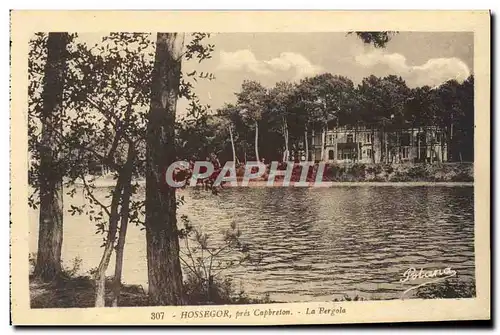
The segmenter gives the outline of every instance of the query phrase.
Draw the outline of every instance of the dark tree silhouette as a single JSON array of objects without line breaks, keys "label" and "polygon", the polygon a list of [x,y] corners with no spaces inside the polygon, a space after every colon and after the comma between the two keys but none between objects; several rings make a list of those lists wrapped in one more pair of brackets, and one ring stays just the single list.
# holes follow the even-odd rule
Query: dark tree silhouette
[{"label": "dark tree silhouette", "polygon": [[43,105],[41,117],[42,129],[39,151],[40,155],[39,177],[40,207],[38,248],[37,259],[34,274],[36,278],[47,282],[54,279],[61,273],[61,253],[63,237],[63,202],[62,175],[58,160],[60,152],[54,132],[62,129],[63,97],[63,90],[65,77],[66,59],[67,54],[66,47],[69,38],[67,33],[49,33],[47,43],[47,60],[42,95]]}]

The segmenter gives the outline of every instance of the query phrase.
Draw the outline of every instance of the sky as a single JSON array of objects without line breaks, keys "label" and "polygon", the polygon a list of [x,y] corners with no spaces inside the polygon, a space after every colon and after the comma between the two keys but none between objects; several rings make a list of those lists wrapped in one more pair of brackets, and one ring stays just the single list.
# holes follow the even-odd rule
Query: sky
[{"label": "sky", "polygon": [[[184,64],[185,70],[211,71],[217,79],[210,81],[198,81],[196,90],[202,102],[209,104],[214,110],[227,102],[236,102],[234,93],[239,91],[244,79],[259,80],[263,85],[269,87],[280,81],[297,81],[304,77],[327,72],[348,77],[356,84],[369,75],[384,76],[392,74],[401,76],[411,88],[424,85],[437,86],[450,79],[465,80],[473,71],[473,33],[461,32],[401,32],[393,37],[384,49],[379,49],[363,44],[356,36],[340,33],[228,33],[212,35],[209,42],[215,44],[213,58],[200,64],[189,63]],[[178,109],[183,110],[185,102],[181,102]]]},{"label": "sky", "polygon": [[[202,103],[211,105],[212,111],[227,103],[233,103],[236,99],[234,93],[239,91],[243,80],[257,80],[268,88],[280,81],[296,82],[305,77],[327,72],[348,77],[356,84],[369,75],[384,76],[392,74],[401,76],[411,88],[425,85],[436,86],[450,79],[465,80],[473,71],[473,33],[463,32],[401,32],[393,37],[384,49],[378,49],[364,44],[354,35],[348,35],[344,32],[327,33],[226,33],[214,34],[206,41],[216,46],[211,59],[199,63],[195,61],[184,61],[183,70],[188,73],[195,69],[199,72],[212,72],[215,76],[215,80],[198,80],[195,90]],[[188,102],[181,100],[178,106],[178,114],[184,114]]]}]

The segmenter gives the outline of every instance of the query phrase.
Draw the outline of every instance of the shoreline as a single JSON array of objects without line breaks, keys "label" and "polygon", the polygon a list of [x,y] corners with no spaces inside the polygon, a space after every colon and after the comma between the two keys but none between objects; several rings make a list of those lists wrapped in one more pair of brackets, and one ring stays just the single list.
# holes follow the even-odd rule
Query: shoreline
[{"label": "shoreline", "polygon": [[[244,188],[257,187],[261,188],[264,187],[283,187],[306,188],[324,188],[347,187],[388,187],[392,186],[397,187],[417,187],[421,186],[458,187],[473,187],[475,182],[442,182],[420,181],[412,181],[408,182],[404,181],[399,182],[397,181],[386,181],[382,182],[376,181],[351,181],[331,182],[327,181],[318,183],[311,182],[306,185],[294,185],[298,182],[290,182],[288,186],[283,185],[283,181],[276,181],[270,186],[267,185],[267,181],[250,181],[247,186],[243,186],[239,180],[238,185],[234,186],[228,183],[223,185],[222,188],[233,188],[240,187]],[[200,187],[201,185],[196,186]]]},{"label": "shoreline", "polygon": [[[318,183],[310,182],[306,184],[300,184],[297,182],[290,182],[289,185],[284,185],[282,180],[275,181],[272,185],[268,185],[266,180],[250,180],[248,185],[242,185],[242,181],[238,180],[236,185],[231,185],[231,183],[227,183],[223,184],[222,188],[235,188],[239,187],[244,188],[262,188],[266,187],[277,188],[291,187],[296,188],[327,188],[350,187],[473,187],[475,182],[446,181],[442,182],[424,181],[326,181]],[[94,183],[95,187],[101,188],[106,187],[112,187],[116,184],[114,180],[96,180]],[[145,180],[140,180],[136,183],[141,186],[145,186]],[[83,186],[83,183],[76,181],[74,185]],[[192,187],[199,188],[205,187],[200,184]]]},{"label": "shoreline", "polygon": [[[244,171],[240,169],[236,171],[236,182],[227,181],[223,183],[222,188],[247,187],[307,187],[311,188],[354,187],[385,187],[389,186],[398,187],[414,187],[418,186],[439,187],[463,187],[474,186],[474,169],[473,163],[451,163],[447,164],[433,164],[390,165],[378,164],[371,165],[363,164],[355,164],[351,166],[346,166],[331,164],[327,164],[321,176],[316,176],[314,170],[312,175],[308,175],[309,182],[300,182],[301,174],[294,170],[291,180],[287,185],[283,185],[283,175],[277,177],[274,182],[268,185],[269,171],[260,176],[253,178],[243,185]],[[96,177],[93,183],[96,187],[112,187],[116,184],[116,180],[109,176]],[[145,187],[145,178],[139,178],[133,181],[141,187]],[[83,187],[83,181],[76,179],[75,184]],[[201,183],[195,187],[204,187]],[[316,178],[323,181],[315,182]]]}]

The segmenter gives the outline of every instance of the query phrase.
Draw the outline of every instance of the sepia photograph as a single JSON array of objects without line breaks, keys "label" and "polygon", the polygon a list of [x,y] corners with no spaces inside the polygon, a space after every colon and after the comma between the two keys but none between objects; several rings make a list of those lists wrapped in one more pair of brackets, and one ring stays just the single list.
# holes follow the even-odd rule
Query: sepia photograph
[{"label": "sepia photograph", "polygon": [[[362,322],[427,320],[430,314],[413,317],[390,317],[400,309],[443,303],[442,314],[463,302],[479,307],[470,319],[489,319],[489,189],[489,145],[489,73],[489,37],[479,50],[476,27],[460,29],[411,29],[393,24],[394,29],[357,29],[251,30],[246,31],[149,29],[75,29],[31,30],[22,34],[23,45],[12,43],[26,62],[18,62],[20,81],[13,81],[12,91],[19,87],[19,117],[13,120],[12,134],[24,140],[12,157],[20,163],[11,176],[12,188],[20,188],[16,201],[24,223],[12,221],[11,245],[24,270],[15,274],[22,306],[36,314],[63,311],[79,323],[78,314],[102,308],[105,316],[122,307],[137,307],[143,316],[135,321],[121,317],[122,322],[260,324]],[[396,312],[378,312],[379,318],[356,316],[355,307],[370,309],[387,301]],[[485,12],[456,14],[465,21],[468,14],[489,31],[489,14]],[[17,11],[17,30],[23,13]]]}]

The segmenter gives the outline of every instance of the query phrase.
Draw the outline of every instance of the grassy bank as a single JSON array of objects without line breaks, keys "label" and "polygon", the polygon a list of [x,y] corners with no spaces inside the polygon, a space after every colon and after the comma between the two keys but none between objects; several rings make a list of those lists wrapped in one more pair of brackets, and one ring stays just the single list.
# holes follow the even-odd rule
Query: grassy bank
[{"label": "grassy bank", "polygon": [[[93,281],[87,275],[69,278],[62,278],[52,283],[44,284],[30,279],[30,292],[31,308],[84,308],[93,307],[95,294]],[[275,303],[267,297],[263,299],[253,299],[248,297],[242,292],[235,293],[230,282],[221,283],[214,295],[214,299],[207,301],[205,296],[193,287],[187,287],[187,305],[213,305],[236,304],[252,304]],[[407,298],[430,299],[471,298],[476,296],[475,286],[473,282],[461,282],[457,280],[447,280],[440,283],[430,284],[418,289]],[[123,285],[119,302],[119,306],[126,307],[149,306],[148,296],[140,285]],[[333,301],[365,301],[370,300],[360,296],[351,297],[346,295],[340,299],[333,299]],[[111,306],[111,292],[106,290],[106,306]],[[106,284],[109,288],[110,281]]]},{"label": "grassy bank", "polygon": [[[94,282],[90,276],[78,276],[70,277],[64,276],[50,283],[42,283],[30,277],[30,296],[31,308],[83,308],[94,307],[95,299],[95,289]],[[268,296],[258,299],[248,297],[243,291],[238,291],[234,289],[232,283],[228,280],[217,283],[211,291],[211,299],[207,299],[206,293],[198,286],[191,283],[185,283],[186,295],[186,301],[188,305],[207,305],[272,303]],[[119,306],[123,307],[146,306],[150,306],[148,296],[144,289],[139,285],[122,285],[119,301]],[[106,281],[106,293],[105,298],[106,306],[111,306],[112,299],[110,287],[111,287],[111,277]]]},{"label": "grassy bank", "polygon": [[[42,283],[30,278],[30,294],[31,308],[67,308],[76,307],[81,308],[94,307],[95,301],[95,293],[94,282],[89,276],[77,276],[79,277],[60,278],[53,282],[49,283]],[[123,285],[119,301],[119,306],[148,306],[148,298],[141,286],[135,285]],[[111,306],[111,291],[107,289],[105,298],[106,302],[106,306]],[[106,288],[111,287],[111,281],[107,281]]]}]

